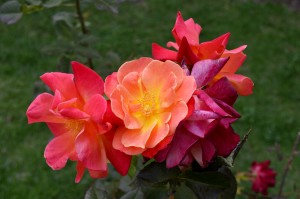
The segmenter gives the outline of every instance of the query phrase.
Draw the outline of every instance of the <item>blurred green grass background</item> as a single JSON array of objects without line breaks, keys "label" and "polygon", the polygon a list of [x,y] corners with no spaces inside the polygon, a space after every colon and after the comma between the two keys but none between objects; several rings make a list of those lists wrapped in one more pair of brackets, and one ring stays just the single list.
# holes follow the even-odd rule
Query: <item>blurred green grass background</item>
[{"label": "blurred green grass background", "polygon": [[[232,32],[227,49],[232,49],[244,44],[248,45],[246,50],[247,60],[238,72],[252,78],[255,83],[254,95],[247,97],[240,97],[234,108],[243,116],[235,125],[235,129],[241,135],[245,134],[251,127],[252,133],[248,141],[238,157],[235,166],[234,171],[247,171],[253,160],[262,161],[268,158],[272,161],[271,165],[278,173],[277,180],[280,180],[286,160],[280,161],[275,152],[269,149],[277,142],[280,146],[285,159],[289,153],[297,133],[300,129],[299,115],[300,105],[300,11],[294,11],[282,4],[268,3],[257,3],[250,0],[225,0],[211,1],[207,0],[173,1],[146,0],[136,4],[128,3],[121,4],[118,16],[106,11],[89,10],[90,29],[92,33],[99,37],[99,42],[95,44],[95,48],[103,55],[111,51],[118,54],[121,59],[112,65],[109,60],[95,60],[95,69],[104,77],[118,68],[122,62],[143,56],[151,56],[151,43],[155,42],[165,47],[166,42],[172,40],[171,30],[175,22],[177,10],[181,11],[185,19],[192,18],[202,26],[200,41],[207,41],[227,32]],[[57,57],[44,55],[40,50],[56,41],[56,37],[51,20],[51,11],[26,16],[15,25],[7,26],[0,24],[0,128],[0,198],[8,198],[12,199],[23,198],[37,199],[41,198],[66,199],[76,199],[83,198],[85,192],[93,180],[86,174],[80,184],[74,184],[75,172],[75,164],[69,163],[62,171],[53,171],[47,166],[43,157],[44,148],[52,136],[45,124],[38,124],[28,125],[25,113],[27,108],[35,96],[35,84],[39,84],[39,76],[46,72],[56,70]],[[291,198],[300,198],[299,171],[300,160],[298,156],[294,162],[287,181],[284,192]],[[277,193],[278,183],[276,188],[271,190],[272,194]]]}]

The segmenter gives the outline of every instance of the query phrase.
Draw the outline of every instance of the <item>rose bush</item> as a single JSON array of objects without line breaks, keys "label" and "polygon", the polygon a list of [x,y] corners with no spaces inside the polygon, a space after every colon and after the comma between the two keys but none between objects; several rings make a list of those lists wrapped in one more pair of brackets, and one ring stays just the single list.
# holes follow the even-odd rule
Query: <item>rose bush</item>
[{"label": "rose bush", "polygon": [[[53,94],[45,93],[39,94],[27,109],[28,123],[45,122],[55,137],[48,143],[44,154],[47,164],[54,170],[63,168],[68,160],[77,162],[77,173],[75,181],[80,181],[86,168],[92,178],[102,178],[108,176],[108,168],[107,163],[111,163],[121,175],[126,175],[130,169],[130,176],[135,175],[135,181],[131,184],[133,188],[125,193],[124,197],[129,198],[138,193],[147,194],[149,186],[159,187],[173,194],[182,185],[189,187],[198,198],[214,196],[221,198],[234,198],[237,190],[237,184],[234,176],[229,168],[247,137],[241,140],[239,135],[235,132],[232,126],[241,116],[233,107],[239,95],[252,95],[254,84],[250,78],[236,73],[246,58],[244,52],[246,45],[241,46],[233,50],[226,49],[230,34],[228,33],[210,41],[200,42],[199,37],[202,27],[191,19],[184,21],[179,11],[172,32],[175,42],[167,42],[167,46],[176,50],[170,50],[153,43],[152,48],[153,58],[144,57],[126,62],[120,66],[117,71],[106,77],[105,81],[94,71],[76,61],[71,63],[74,74],[70,74],[57,72],[47,73],[41,76],[42,81],[49,87]],[[253,184],[252,190],[266,195],[268,187],[275,185],[275,172],[268,168],[270,162],[258,163],[254,162],[251,168]],[[139,167],[137,156],[141,157],[143,167]]]}]

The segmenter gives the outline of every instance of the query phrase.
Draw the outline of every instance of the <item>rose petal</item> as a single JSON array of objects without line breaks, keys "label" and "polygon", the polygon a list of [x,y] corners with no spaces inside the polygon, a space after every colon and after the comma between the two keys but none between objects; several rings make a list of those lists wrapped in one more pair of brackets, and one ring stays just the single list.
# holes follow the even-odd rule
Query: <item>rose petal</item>
[{"label": "rose petal", "polygon": [[[168,144],[172,141],[173,137],[173,135],[169,135],[171,136],[168,136],[164,139],[158,144],[153,148],[150,148],[146,150],[142,153],[143,156],[149,158],[153,158],[158,152],[167,148]],[[158,157],[157,161],[161,162],[164,161],[165,157],[164,158],[164,159],[160,161],[159,158],[160,158],[158,155],[157,159]],[[156,157],[155,158],[156,160]]]},{"label": "rose petal", "polygon": [[213,60],[207,59],[209,60],[203,60],[196,63],[194,65],[191,72],[191,75],[195,78],[198,89],[208,84],[219,72],[226,63],[227,62],[229,58],[221,58],[219,59]]},{"label": "rose petal", "polygon": [[191,20],[191,18],[185,21],[184,21],[180,12],[179,13],[178,11],[176,20],[173,30],[172,28],[172,33],[177,43],[180,44],[181,41],[183,37],[186,37],[189,44],[192,45],[198,45],[199,43],[199,36],[201,29],[202,29],[200,25],[196,24],[192,18]]},{"label": "rose petal", "polygon": [[194,144],[196,143],[199,138],[189,132],[181,125],[182,126],[177,127],[177,129],[173,139],[171,143],[169,144],[171,145],[169,151],[168,150],[168,155],[166,159],[166,164],[167,168],[171,168],[178,165],[182,160],[190,147]]},{"label": "rose petal", "polygon": [[70,131],[67,127],[66,129],[66,124],[64,123],[46,123],[48,127],[55,137],[59,136],[65,133],[70,132]]},{"label": "rose petal", "polygon": [[116,115],[112,112],[111,107],[111,101],[109,100],[107,100],[107,107],[106,111],[104,115],[103,122],[107,122],[113,125],[119,126],[124,125],[123,119],[122,121],[120,118],[116,117]]},{"label": "rose petal", "polygon": [[190,121],[207,120],[212,119],[216,119],[220,118],[220,116],[212,111],[200,110],[194,110],[192,114],[186,119]]},{"label": "rose petal", "polygon": [[187,153],[182,160],[179,165],[182,166],[184,166],[189,167],[192,163],[194,160],[194,158],[191,153]]},{"label": "rose petal", "polygon": [[169,123],[170,131],[169,135],[173,134],[180,121],[182,121],[186,116],[188,112],[188,108],[185,102],[180,101],[175,105],[174,106],[171,112],[171,119]]},{"label": "rose petal", "polygon": [[65,133],[57,137],[55,137],[50,141],[46,147],[44,152],[44,156],[46,159],[47,164],[54,170],[58,170],[62,168],[66,165],[67,160],[68,160],[70,155],[74,150],[74,136],[70,133]]},{"label": "rose petal", "polygon": [[115,89],[111,95],[111,107],[112,111],[118,118],[123,119],[124,117],[124,113],[122,107],[122,102],[121,104],[122,100],[121,95],[119,89]]},{"label": "rose petal", "polygon": [[[183,81],[184,73],[182,69],[179,65],[175,63],[170,61],[162,62],[155,60],[154,60],[144,69],[141,75],[142,83],[144,87],[145,85],[146,91],[151,91],[154,89],[160,91],[166,85],[173,85],[174,83],[174,76],[169,76],[170,72],[172,72],[175,76],[177,85],[181,85],[182,81]],[[166,75],[168,75],[167,77],[166,79]]]},{"label": "rose petal", "polygon": [[63,117],[75,120],[81,119],[80,120],[88,119],[90,116],[86,113],[76,108],[65,108],[59,111],[59,112]]},{"label": "rose petal", "polygon": [[80,182],[84,174],[85,168],[83,164],[79,161],[78,160],[76,167],[76,169],[77,173],[75,178],[75,182],[78,183]]},{"label": "rose petal", "polygon": [[200,60],[201,59],[197,56],[196,52],[194,52],[192,48],[188,42],[186,38],[187,37],[183,37],[180,45],[179,48],[177,56],[177,59],[176,59],[178,63],[182,63],[183,62],[190,66],[191,65],[195,64],[196,62]]},{"label": "rose petal", "polygon": [[273,169],[269,168],[270,162],[270,160],[266,160],[266,161],[259,163],[255,161],[252,163],[251,168],[251,174],[252,174],[254,178],[252,179],[253,183],[252,186],[252,190],[257,193],[262,193],[263,195],[267,195],[268,193],[268,188],[270,187],[274,187],[275,185],[276,172],[273,171]]},{"label": "rose petal", "polygon": [[233,86],[235,88],[239,95],[246,96],[252,94],[253,90],[254,84],[251,79],[242,75],[237,74],[221,73],[219,74],[227,78]]},{"label": "rose petal", "polygon": [[127,130],[125,127],[121,126],[116,131],[113,140],[113,148],[114,148],[123,152],[129,155],[135,155],[140,154],[146,150],[144,148],[136,147],[125,147],[122,143],[121,141],[123,136],[123,132]]},{"label": "rose petal", "polygon": [[76,145],[75,145],[79,160],[82,162],[87,169],[92,170],[105,171],[107,170],[107,166],[105,150],[104,146],[101,140],[97,137],[95,133],[94,134],[95,130],[92,126],[86,125],[86,129],[82,132],[76,137]]},{"label": "rose petal", "polygon": [[102,79],[96,72],[84,65],[77,62],[72,62],[72,67],[74,74],[74,80],[76,87],[82,98],[86,101],[92,96],[96,94],[103,94],[104,92],[104,83]]},{"label": "rose petal", "polygon": [[227,157],[237,145],[240,140],[240,137],[233,131],[232,127],[230,127],[226,128],[221,125],[218,125],[212,132],[208,134],[207,139],[215,146],[216,150],[216,154],[220,156]]},{"label": "rose petal", "polygon": [[176,93],[178,97],[179,95],[180,97],[180,99],[187,103],[191,98],[192,95],[196,88],[196,83],[194,77],[190,76],[187,76],[186,78],[185,76],[182,82]]},{"label": "rose petal", "polygon": [[76,95],[77,97],[77,93],[73,80],[74,77],[73,74],[69,74],[57,72],[52,72],[50,73],[46,73],[40,77],[45,84],[48,85],[50,89],[54,92],[57,90],[60,91],[60,92],[65,99],[70,99],[75,97]]},{"label": "rose petal", "polygon": [[64,119],[60,116],[56,114],[51,111],[51,106],[54,99],[54,98],[51,94],[45,93],[41,93],[43,94],[38,95],[30,105],[27,110],[26,113],[28,120],[28,122],[29,124],[37,122],[42,122],[59,123],[63,123],[64,121]]},{"label": "rose petal", "polygon": [[167,42],[167,47],[170,47],[168,48],[172,47],[177,50],[179,50],[179,47],[177,43],[173,42]]},{"label": "rose petal", "polygon": [[189,121],[189,120],[184,122],[184,125],[187,130],[191,133],[200,138],[204,138],[218,123],[218,121],[217,120],[207,119],[207,120]]},{"label": "rose petal", "polygon": [[84,106],[84,111],[88,114],[89,114],[92,120],[98,123],[100,123],[102,120],[105,113],[107,107],[107,103],[103,96],[99,94],[95,94],[89,99],[88,100]]},{"label": "rose petal", "polygon": [[198,48],[198,55],[200,58],[201,59],[218,59],[223,53],[225,49],[229,39],[230,35],[230,33],[226,33],[213,40],[206,42],[201,43]]},{"label": "rose petal", "polygon": [[143,129],[127,129],[122,132],[123,134],[121,142],[126,147],[132,147],[145,148],[146,146],[146,144],[153,130],[156,125],[156,122],[152,122],[154,123],[145,124],[142,128]]},{"label": "rose petal", "polygon": [[213,85],[204,90],[209,96],[220,100],[225,102],[230,105],[233,105],[235,102],[238,96],[237,92],[236,91],[232,85],[230,83],[227,78],[223,77],[216,82],[212,84]]},{"label": "rose petal", "polygon": [[136,98],[140,97],[143,93],[143,89],[142,84],[139,80],[140,76],[138,72],[131,72],[123,78],[122,83],[122,87],[128,91],[128,94],[134,98]]},{"label": "rose petal", "polygon": [[[56,109],[58,112],[62,110],[63,109],[70,108],[81,107],[81,103],[79,102],[78,98],[73,98],[63,101],[57,105]],[[57,93],[58,92],[54,93],[57,94]]]},{"label": "rose petal", "polygon": [[108,170],[107,169],[102,171],[103,170],[97,171],[99,170],[92,170],[90,169],[88,170],[91,177],[94,178],[102,178],[107,177],[108,173]]},{"label": "rose petal", "polygon": [[131,72],[137,72],[138,74],[142,72],[144,69],[153,59],[146,57],[142,57],[142,58],[135,60],[126,62],[122,65],[120,67],[117,74],[117,79],[120,84],[123,80],[123,78]]},{"label": "rose petal", "polygon": [[117,76],[117,72],[115,72],[113,73],[112,74],[107,76],[105,80],[104,89],[105,94],[108,96],[109,99],[112,93],[116,88],[118,83]]},{"label": "rose petal", "polygon": [[159,125],[156,125],[156,126],[152,131],[150,136],[146,144],[146,147],[149,148],[153,148],[159,143],[168,135],[169,131],[169,125],[167,124],[163,124]]},{"label": "rose petal", "polygon": [[166,49],[155,43],[152,43],[152,56],[154,59],[163,61],[168,60],[176,61],[177,57],[177,52],[175,51],[170,50]]},{"label": "rose petal", "polygon": [[213,144],[208,141],[204,139],[201,139],[195,144],[193,146],[190,151],[191,151],[191,153],[195,159],[199,164],[203,168],[207,166],[210,161],[211,161],[215,154],[215,149]]},{"label": "rose petal", "polygon": [[126,128],[131,129],[138,129],[142,128],[143,124],[141,120],[138,118],[132,116],[134,115],[129,114],[125,114],[124,118],[123,121],[124,119],[124,124]]},{"label": "rose petal", "polygon": [[[198,90],[200,91],[198,95],[196,96],[198,96],[200,101],[202,102],[201,106],[202,108],[200,109],[204,110],[208,110],[220,115],[221,116],[225,117],[226,116],[231,116],[221,108],[217,103],[202,90]],[[208,107],[205,109],[203,108],[205,103],[206,106]]]},{"label": "rose petal", "polygon": [[242,46],[233,50],[227,51],[229,50],[225,50],[221,57],[230,57],[229,61],[228,61],[222,69],[221,72],[226,72],[234,74],[239,68],[242,65],[246,58],[246,55],[242,52],[247,46],[245,45],[243,46]]},{"label": "rose petal", "polygon": [[114,136],[114,132],[108,132],[102,136],[103,143],[105,147],[107,157],[112,164],[119,173],[124,176],[125,175],[127,174],[130,167],[131,161],[131,156],[128,155],[120,151],[113,148],[112,145],[112,141]]}]

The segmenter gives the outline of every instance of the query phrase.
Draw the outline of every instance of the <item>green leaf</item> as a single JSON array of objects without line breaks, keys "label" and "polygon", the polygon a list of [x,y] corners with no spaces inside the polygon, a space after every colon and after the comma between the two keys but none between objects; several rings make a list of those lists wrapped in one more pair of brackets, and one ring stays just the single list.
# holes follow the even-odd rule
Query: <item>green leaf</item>
[{"label": "green leaf", "polygon": [[43,7],[47,8],[51,8],[56,7],[62,4],[63,0],[49,0],[45,3],[43,3]]},{"label": "green leaf", "polygon": [[132,190],[128,192],[119,199],[144,199],[144,195],[143,192],[139,189],[135,189],[133,190]]},{"label": "green leaf", "polygon": [[178,167],[167,169],[164,163],[151,162],[151,163],[143,168],[138,174],[136,178],[137,178],[138,183],[145,184],[150,184],[154,185],[158,183],[165,183],[169,181],[169,180],[176,179],[177,177],[180,173],[180,171]]},{"label": "green leaf", "polygon": [[174,198],[177,199],[197,199],[197,198],[193,191],[188,187],[184,184],[181,184],[176,190],[175,195],[174,193]]},{"label": "green leaf", "polygon": [[144,194],[145,197],[143,198],[148,199],[148,198],[151,199],[165,199],[169,198],[168,195],[170,194],[170,190],[168,186],[155,186],[157,187],[150,186],[146,186],[148,187],[143,187],[142,190]]},{"label": "green leaf", "polygon": [[231,199],[235,198],[237,188],[237,184],[234,176],[229,168],[224,166],[217,170],[219,171],[216,172],[223,174],[227,179],[227,186],[225,187],[221,187],[209,184],[197,183],[196,183],[192,181],[186,181],[186,185],[196,194],[197,198],[202,199]]},{"label": "green leaf", "polygon": [[82,56],[86,58],[99,58],[100,56],[98,52],[98,51],[95,50],[91,48],[82,46],[76,46],[74,50],[73,48],[75,54],[78,55]]},{"label": "green leaf", "polygon": [[228,177],[229,181],[229,187],[225,189],[221,195],[222,196],[221,199],[230,199],[235,198],[237,190],[237,184],[236,179],[234,175],[230,169],[228,167],[224,166],[220,168],[219,171],[220,172],[224,174]]},{"label": "green leaf", "polygon": [[94,44],[99,41],[98,37],[88,34],[90,35],[81,35],[78,39],[78,43],[81,45],[89,45]]},{"label": "green leaf", "polygon": [[107,193],[107,192],[101,189],[97,189],[95,186],[91,186],[85,194],[84,199],[106,199],[108,198]]},{"label": "green leaf", "polygon": [[118,188],[122,191],[124,192],[128,192],[131,191],[132,187],[130,186],[132,186],[132,182],[131,178],[127,175],[125,176],[120,179]]},{"label": "green leaf", "polygon": [[186,182],[186,186],[190,188],[195,194],[198,199],[220,199],[219,196],[222,191],[222,189],[218,188],[203,184],[197,184],[189,182]]},{"label": "green leaf", "polygon": [[30,5],[35,6],[41,5],[42,3],[42,1],[40,0],[26,0],[25,2]]},{"label": "green leaf", "polygon": [[[83,199],[109,199],[120,198],[123,194],[123,192],[119,189],[120,175],[116,172],[112,170],[110,170],[110,174],[104,179],[98,179],[94,181],[94,182],[88,190],[85,195],[85,198]],[[112,167],[110,166],[109,166],[110,168]]]},{"label": "green leaf", "polygon": [[225,158],[221,156],[217,156],[215,159],[216,164],[220,165],[220,167],[224,165],[224,166],[233,167],[233,162],[231,156],[226,158]]},{"label": "green leaf", "polygon": [[71,27],[73,26],[76,15],[74,13],[64,12],[60,12],[56,13],[55,15],[53,15],[52,19],[53,23],[56,23],[60,21],[65,21],[67,25]]},{"label": "green leaf", "polygon": [[44,9],[40,4],[34,5],[28,5],[24,4],[22,7],[22,10],[23,14],[29,14],[40,11]]},{"label": "green leaf", "polygon": [[96,8],[99,10],[108,10],[115,14],[118,14],[119,10],[118,12],[118,8],[110,3],[109,3],[105,0],[94,0]]},{"label": "green leaf", "polygon": [[74,47],[74,45],[72,45],[66,42],[62,41],[60,41],[44,47],[41,50],[42,52],[48,55],[60,55],[65,54],[69,52],[73,51]]},{"label": "green leaf", "polygon": [[20,20],[23,14],[21,10],[21,5],[18,1],[14,0],[10,1],[8,1],[1,5],[0,10],[0,21],[8,25],[16,23],[19,19]]},{"label": "green leaf", "polygon": [[73,32],[75,21],[75,16],[73,13],[63,12],[57,12],[52,18],[53,24],[54,22],[55,29],[58,35],[64,38],[73,38],[74,34]]},{"label": "green leaf", "polygon": [[68,39],[73,37],[72,28],[65,23],[65,21],[60,21],[56,23],[55,24],[55,30],[58,36],[62,38]]},{"label": "green leaf", "polygon": [[179,176],[180,179],[188,181],[194,183],[199,183],[217,187],[222,188],[226,188],[230,186],[230,184],[228,176],[224,174],[217,171],[211,171],[197,172],[189,171],[190,170],[186,171]]}]

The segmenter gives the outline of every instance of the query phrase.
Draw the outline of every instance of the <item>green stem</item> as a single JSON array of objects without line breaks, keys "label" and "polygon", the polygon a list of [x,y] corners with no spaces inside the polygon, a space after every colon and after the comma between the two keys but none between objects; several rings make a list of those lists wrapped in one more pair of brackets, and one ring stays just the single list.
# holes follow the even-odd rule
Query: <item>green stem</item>
[{"label": "green stem", "polygon": [[[81,29],[82,33],[85,35],[89,34],[89,33],[86,27],[83,15],[82,14],[80,2],[80,0],[76,0],[76,9],[79,21],[80,21]],[[88,65],[89,65],[91,69],[95,68],[93,67],[93,63],[91,58],[87,58]]]},{"label": "green stem", "polygon": [[279,188],[279,190],[278,194],[277,199],[281,199],[282,197],[283,188],[285,184],[285,180],[287,176],[288,172],[290,169],[295,156],[297,151],[297,149],[300,143],[300,132],[299,132],[295,140],[294,145],[291,152],[290,156],[286,165],[284,171]]}]

